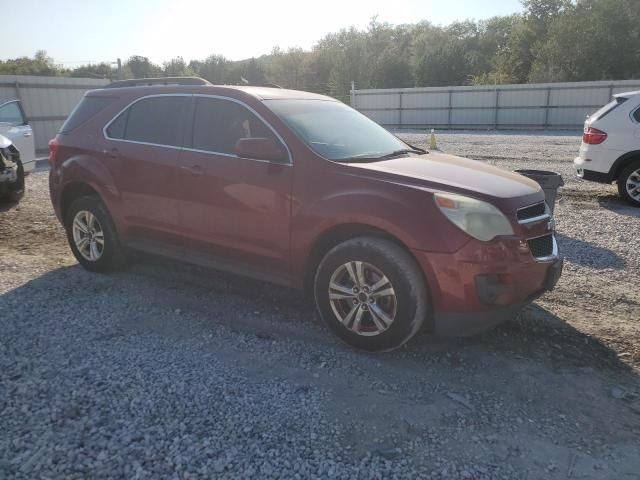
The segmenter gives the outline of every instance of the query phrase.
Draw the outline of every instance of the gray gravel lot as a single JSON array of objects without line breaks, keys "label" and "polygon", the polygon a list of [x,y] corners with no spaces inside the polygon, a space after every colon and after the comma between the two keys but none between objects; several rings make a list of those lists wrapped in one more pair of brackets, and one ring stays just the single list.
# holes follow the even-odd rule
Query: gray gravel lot
[{"label": "gray gravel lot", "polygon": [[[507,168],[538,168],[562,172],[566,183],[556,213],[560,243],[568,264],[557,289],[526,309],[519,317],[486,334],[467,339],[436,339],[422,333],[399,351],[381,355],[359,354],[340,344],[319,321],[312,305],[295,293],[279,287],[140,255],[125,271],[105,275],[87,273],[75,263],[50,206],[46,171],[27,178],[27,193],[21,204],[0,210],[0,478],[299,478],[640,479],[640,272],[640,213],[617,200],[615,188],[574,180],[571,163],[580,142],[576,135],[438,134],[440,149]],[[425,144],[424,134],[405,134],[412,143]]]}]

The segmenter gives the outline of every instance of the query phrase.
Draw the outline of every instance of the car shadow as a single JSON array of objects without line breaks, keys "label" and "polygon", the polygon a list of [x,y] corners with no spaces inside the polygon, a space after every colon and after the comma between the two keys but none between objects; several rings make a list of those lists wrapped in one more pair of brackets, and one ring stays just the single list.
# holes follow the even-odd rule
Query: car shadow
[{"label": "car shadow", "polygon": [[598,196],[598,202],[600,206],[615,213],[627,216],[640,218],[640,208],[632,206],[618,196],[616,195],[608,195],[604,196]]},{"label": "car shadow", "polygon": [[617,352],[593,336],[580,331],[571,325],[567,319],[562,319],[550,311],[536,304],[528,305],[516,316],[491,330],[475,336],[459,338],[450,337],[446,338],[430,336],[428,332],[423,332],[411,343],[410,348],[417,352],[421,351],[449,355],[453,353],[478,352],[504,355],[509,357],[529,359],[547,364],[556,369],[572,368],[588,368],[613,372],[634,374],[634,368],[620,359]]},{"label": "car shadow", "polygon": [[[0,295],[0,311],[14,312],[0,321],[0,327],[8,334],[33,335],[19,317],[27,315],[38,305],[60,304],[60,297],[70,290],[76,289],[82,297],[75,300],[90,306],[95,297],[95,311],[84,309],[82,315],[101,318],[99,331],[95,332],[94,341],[117,341],[124,337],[151,333],[176,338],[205,335],[224,326],[243,335],[250,335],[266,341],[310,342],[323,348],[358,353],[341,343],[320,321],[311,300],[296,291],[287,288],[152,257],[138,257],[125,271],[105,275],[93,274],[76,265],[57,268],[12,290]],[[382,361],[436,362],[441,358],[458,355],[468,362],[491,355],[523,358],[551,364],[557,368],[582,367],[619,372],[632,372],[631,367],[621,360],[615,351],[597,339],[574,328],[568,321],[537,305],[530,305],[513,319],[488,332],[468,338],[444,338],[422,331],[408,344],[392,353],[375,355]],[[70,309],[50,309],[46,316],[49,327],[59,331],[72,331],[78,328],[91,328]],[[141,307],[137,298],[143,299],[148,305]]]},{"label": "car shadow", "polygon": [[7,201],[5,202],[0,202],[0,213],[6,212],[14,208],[19,205],[19,201]]},{"label": "car shadow", "polygon": [[605,269],[609,268],[618,269],[623,269],[626,264],[625,260],[616,253],[609,249],[595,245],[589,242],[567,236],[561,233],[556,233],[556,236],[561,254],[572,263],[597,269]]}]

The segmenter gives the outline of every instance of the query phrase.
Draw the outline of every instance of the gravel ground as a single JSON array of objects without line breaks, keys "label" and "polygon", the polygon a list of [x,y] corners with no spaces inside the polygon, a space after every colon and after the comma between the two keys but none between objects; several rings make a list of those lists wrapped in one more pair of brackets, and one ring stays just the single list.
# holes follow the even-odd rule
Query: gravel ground
[{"label": "gravel ground", "polygon": [[[627,479],[640,478],[640,343],[639,242],[640,213],[617,200],[614,187],[575,181],[570,161],[580,141],[575,135],[533,136],[458,133],[437,135],[440,149],[505,167],[549,169],[562,173],[566,181],[556,212],[560,243],[568,264],[557,289],[526,309],[518,318],[482,335],[467,339],[436,339],[422,333],[399,351],[381,355],[357,353],[340,344],[318,320],[312,305],[292,291],[270,285],[145,256],[138,257],[125,271],[106,275],[86,273],[73,259],[49,203],[46,171],[29,176],[24,201],[0,213],[0,478],[312,478]],[[424,145],[425,135],[405,134],[409,141]]]}]

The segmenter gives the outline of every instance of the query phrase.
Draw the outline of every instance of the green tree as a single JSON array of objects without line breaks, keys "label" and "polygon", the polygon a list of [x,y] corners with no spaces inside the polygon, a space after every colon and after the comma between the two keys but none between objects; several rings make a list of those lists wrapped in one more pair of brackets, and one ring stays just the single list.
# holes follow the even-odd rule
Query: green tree
[{"label": "green tree", "polygon": [[305,56],[305,52],[300,48],[290,48],[285,52],[276,46],[271,52],[268,70],[272,82],[286,88],[299,89],[305,89],[303,71]]},{"label": "green tree", "polygon": [[243,77],[252,85],[263,85],[267,83],[266,74],[264,69],[262,63],[254,57],[251,57],[246,63],[244,67]]},{"label": "green tree", "polygon": [[55,65],[52,58],[48,56],[46,51],[42,50],[38,50],[35,54],[33,58],[26,57],[22,57],[14,59],[9,59],[5,61],[0,61],[0,74],[21,75],[55,76],[61,74],[61,69]]},{"label": "green tree", "polygon": [[232,62],[223,57],[225,56],[213,54],[208,57],[203,61],[191,61],[189,65],[190,69],[194,71],[195,74],[205,79],[214,84],[222,84],[226,83],[228,73],[231,67]]},{"label": "green tree", "polygon": [[169,61],[163,63],[163,74],[168,77],[189,76],[194,75],[194,71],[188,67],[186,63],[182,57],[179,56],[174,58]]},{"label": "green tree", "polygon": [[138,78],[151,78],[161,76],[162,72],[162,68],[152,63],[147,57],[141,56],[132,56],[126,61],[127,77]]},{"label": "green tree", "polygon": [[640,3],[636,0],[582,0],[574,7],[567,9],[551,23],[546,40],[539,45],[539,52],[533,64],[529,81],[546,81],[544,82],[640,78]]},{"label": "green tree", "polygon": [[68,73],[71,77],[94,78],[112,79],[117,78],[117,71],[108,63],[102,62],[104,63],[83,65],[73,69]]}]

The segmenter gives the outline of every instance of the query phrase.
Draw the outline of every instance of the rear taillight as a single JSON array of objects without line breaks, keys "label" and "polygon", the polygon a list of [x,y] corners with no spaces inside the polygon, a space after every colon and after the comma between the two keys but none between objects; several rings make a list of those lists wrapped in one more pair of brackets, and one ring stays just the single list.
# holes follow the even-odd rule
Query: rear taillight
[{"label": "rear taillight", "polygon": [[606,139],[608,135],[604,132],[599,130],[592,127],[588,127],[583,134],[582,141],[587,144],[593,145],[602,144]]},{"label": "rear taillight", "polygon": [[55,138],[54,138],[49,141],[48,145],[49,151],[49,162],[52,167],[55,165],[59,144],[57,139]]}]

